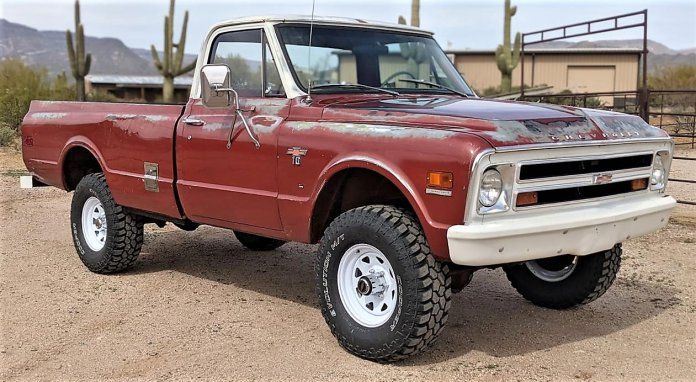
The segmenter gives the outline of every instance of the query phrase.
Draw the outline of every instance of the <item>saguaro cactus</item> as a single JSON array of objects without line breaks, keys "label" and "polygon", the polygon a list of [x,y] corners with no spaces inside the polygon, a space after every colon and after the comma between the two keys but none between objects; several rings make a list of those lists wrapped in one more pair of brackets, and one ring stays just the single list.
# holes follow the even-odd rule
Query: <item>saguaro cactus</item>
[{"label": "saguaro cactus", "polygon": [[504,33],[503,44],[499,45],[496,50],[496,58],[497,66],[501,73],[501,92],[505,93],[511,91],[511,82],[513,70],[517,67],[520,58],[521,36],[519,32],[515,35],[514,47],[511,47],[511,40],[510,36],[511,30],[511,18],[516,15],[517,7],[510,4],[510,0],[505,0],[504,19]]},{"label": "saguaro cactus", "polygon": [[184,56],[189,12],[185,12],[180,38],[178,43],[174,43],[174,35],[173,30],[174,18],[175,0],[170,0],[169,14],[165,16],[164,33],[164,43],[163,58],[161,59],[154,45],[151,45],[151,52],[155,66],[159,71],[163,77],[163,102],[172,102],[174,98],[174,78],[189,72],[195,68],[195,61],[182,68]]},{"label": "saguaro cactus", "polygon": [[[420,27],[420,0],[412,0],[411,9],[411,26],[418,27]],[[406,20],[403,16],[399,16],[399,24],[405,25],[407,24]]]},{"label": "saguaro cactus", "polygon": [[76,82],[77,101],[83,101],[86,99],[85,86],[85,76],[89,73],[91,65],[91,54],[85,54],[84,31],[80,16],[80,9],[79,0],[75,0],[75,39],[74,44],[71,30],[66,30],[66,36],[68,56],[73,76]]}]

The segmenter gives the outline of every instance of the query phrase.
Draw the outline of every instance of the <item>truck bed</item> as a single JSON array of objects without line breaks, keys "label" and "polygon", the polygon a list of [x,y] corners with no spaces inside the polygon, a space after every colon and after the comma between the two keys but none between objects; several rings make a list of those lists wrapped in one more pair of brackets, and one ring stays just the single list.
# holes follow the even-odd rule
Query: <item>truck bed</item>
[{"label": "truck bed", "polygon": [[[76,186],[63,175],[63,169],[85,158],[85,149],[96,158],[110,185],[116,203],[133,208],[176,218],[181,217],[175,194],[174,144],[176,125],[184,110],[185,105],[162,105],[115,103],[33,101],[22,125],[23,159],[29,171],[40,182],[67,190],[72,190]],[[157,164],[157,191],[145,190],[143,162]]]}]

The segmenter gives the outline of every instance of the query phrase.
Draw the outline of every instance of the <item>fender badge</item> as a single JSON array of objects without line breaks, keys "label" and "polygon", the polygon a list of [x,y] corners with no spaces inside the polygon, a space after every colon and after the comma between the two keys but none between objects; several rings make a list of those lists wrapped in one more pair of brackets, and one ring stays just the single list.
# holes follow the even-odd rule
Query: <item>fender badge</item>
[{"label": "fender badge", "polygon": [[452,191],[450,190],[446,190],[430,188],[426,188],[426,194],[442,196],[451,197],[452,195]]},{"label": "fender badge", "polygon": [[309,150],[299,147],[291,147],[293,148],[288,148],[286,154],[292,156],[292,164],[296,166],[300,166],[302,157],[306,155],[308,151]]}]

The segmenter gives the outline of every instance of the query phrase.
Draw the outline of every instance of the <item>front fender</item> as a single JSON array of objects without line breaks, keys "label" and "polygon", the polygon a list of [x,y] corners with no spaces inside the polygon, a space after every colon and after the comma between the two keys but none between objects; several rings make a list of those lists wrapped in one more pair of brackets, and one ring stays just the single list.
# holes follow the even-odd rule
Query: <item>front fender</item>
[{"label": "front fender", "polygon": [[331,179],[343,170],[354,168],[369,170],[381,175],[388,180],[405,196],[419,221],[424,231],[432,251],[438,258],[445,259],[449,258],[446,236],[446,231],[452,225],[436,221],[430,213],[428,207],[412,177],[405,173],[401,167],[386,158],[364,153],[355,153],[338,157],[331,161],[327,165],[319,175],[316,188],[312,191],[311,204],[311,211],[315,210],[321,192]]}]

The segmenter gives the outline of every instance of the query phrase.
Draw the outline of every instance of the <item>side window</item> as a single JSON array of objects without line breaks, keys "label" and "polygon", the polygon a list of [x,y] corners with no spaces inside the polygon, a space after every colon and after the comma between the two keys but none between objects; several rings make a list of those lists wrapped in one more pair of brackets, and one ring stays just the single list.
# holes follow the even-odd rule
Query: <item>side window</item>
[{"label": "side window", "polygon": [[264,95],[270,97],[285,97],[285,93],[275,60],[267,42],[265,42],[265,74],[265,80]]},{"label": "side window", "polygon": [[216,37],[214,41],[208,63],[219,64],[226,64],[231,70],[233,88],[243,97],[279,96],[284,94],[279,74],[262,30],[257,28],[253,30],[237,31],[224,33]]}]

